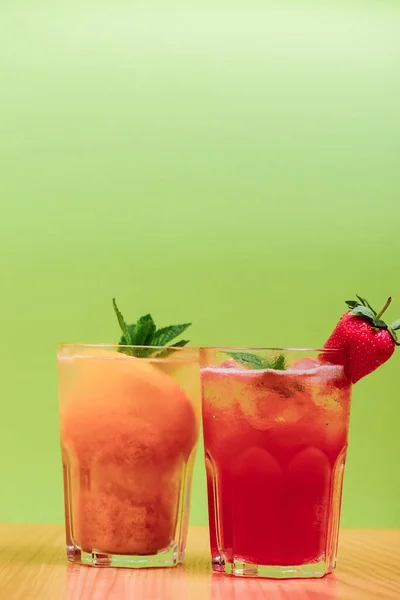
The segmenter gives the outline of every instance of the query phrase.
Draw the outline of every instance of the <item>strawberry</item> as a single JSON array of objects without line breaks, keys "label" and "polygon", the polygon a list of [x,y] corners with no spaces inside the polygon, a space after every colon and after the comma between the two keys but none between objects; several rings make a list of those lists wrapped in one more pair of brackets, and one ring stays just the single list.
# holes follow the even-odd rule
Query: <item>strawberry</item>
[{"label": "strawberry", "polygon": [[[391,302],[391,296],[378,314],[365,299],[357,296],[358,301],[345,301],[350,310],[343,315],[323,348],[330,349],[338,349],[344,351],[338,361],[345,365],[352,383],[356,383],[360,379],[373,371],[388,360],[392,355],[396,345],[400,345],[397,341],[395,330],[400,329],[400,318],[389,326],[381,318]],[[332,363],[332,357],[327,353],[321,358]]]}]

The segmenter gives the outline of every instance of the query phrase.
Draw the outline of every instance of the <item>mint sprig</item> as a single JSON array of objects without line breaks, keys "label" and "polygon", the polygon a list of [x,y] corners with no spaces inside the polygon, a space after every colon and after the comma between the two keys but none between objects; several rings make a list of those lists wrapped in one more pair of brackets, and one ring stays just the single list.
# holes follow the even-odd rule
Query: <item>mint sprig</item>
[{"label": "mint sprig", "polygon": [[249,368],[259,370],[265,369],[282,370],[286,370],[287,366],[284,354],[280,354],[276,357],[272,359],[268,359],[255,354],[244,352],[226,352],[231,358]]},{"label": "mint sprig", "polygon": [[[119,343],[121,347],[117,350],[130,356],[141,357],[149,357],[156,351],[151,348],[157,346],[166,346],[174,339],[183,333],[192,323],[188,323],[169,326],[157,329],[153,319],[150,313],[139,318],[137,322],[132,324],[127,324],[123,316],[116,303],[115,298],[113,298],[113,306],[122,334]],[[156,358],[166,357],[174,351],[174,348],[182,347],[188,344],[190,340],[179,340],[156,354]],[[133,348],[129,346],[147,346],[143,348]]]}]

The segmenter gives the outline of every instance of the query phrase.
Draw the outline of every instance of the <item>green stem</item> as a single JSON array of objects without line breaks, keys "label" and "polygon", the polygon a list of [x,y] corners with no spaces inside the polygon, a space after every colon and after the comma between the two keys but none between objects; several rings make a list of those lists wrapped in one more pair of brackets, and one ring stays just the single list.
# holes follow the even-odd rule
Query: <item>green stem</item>
[{"label": "green stem", "polygon": [[384,306],[379,312],[376,316],[375,319],[380,319],[389,306],[392,300],[392,297],[389,297],[386,302]]}]

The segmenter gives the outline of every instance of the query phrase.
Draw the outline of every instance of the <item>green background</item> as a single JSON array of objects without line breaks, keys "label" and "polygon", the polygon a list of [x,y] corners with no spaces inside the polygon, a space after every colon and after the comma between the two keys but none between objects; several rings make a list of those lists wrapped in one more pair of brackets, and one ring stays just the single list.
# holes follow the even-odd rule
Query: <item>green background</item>
[{"label": "green background", "polygon": [[[378,306],[392,293],[395,300],[389,317],[400,317],[399,238],[400,206],[400,9],[397,2],[344,1],[294,2],[283,1],[144,2],[88,0],[19,2],[3,0],[0,6],[0,198],[1,350],[0,521],[54,522],[63,520],[61,467],[59,454],[55,348],[57,341],[112,342],[119,338],[110,300],[115,294],[124,313],[133,319],[150,310],[159,325],[192,320],[191,343],[204,344],[320,346],[345,308],[342,301],[359,293]],[[355,386],[342,522],[346,526],[400,526],[399,493],[400,413],[398,353],[388,364]],[[204,473],[200,454],[195,477],[192,523],[206,523]]]}]

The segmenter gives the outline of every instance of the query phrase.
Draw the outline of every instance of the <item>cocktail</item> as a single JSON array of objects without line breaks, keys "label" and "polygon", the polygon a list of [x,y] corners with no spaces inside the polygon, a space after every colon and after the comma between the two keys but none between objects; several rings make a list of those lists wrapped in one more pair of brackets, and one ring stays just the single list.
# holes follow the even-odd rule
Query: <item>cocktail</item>
[{"label": "cocktail", "polygon": [[[342,366],[317,363],[318,352],[289,350],[221,349],[202,350],[201,362],[202,366],[204,437],[208,486],[210,531],[213,568],[233,574],[275,576],[323,575],[335,566],[342,484],[347,445],[351,390],[351,382],[347,379]],[[260,368],[238,361],[249,357],[254,361],[266,368]],[[279,362],[286,370],[277,370],[272,367]]]},{"label": "cocktail", "polygon": [[199,430],[200,394],[198,350],[183,347],[183,342],[174,347],[137,346],[126,344],[126,338],[118,346],[60,345],[58,352],[60,425],[64,484],[67,556],[70,561],[92,565],[129,567],[174,566],[184,558],[188,523],[191,480]]},{"label": "cocktail", "polygon": [[203,423],[208,492],[210,537],[213,570],[240,576],[261,576],[279,578],[304,577],[321,577],[335,569],[337,551],[343,478],[347,447],[352,384],[387,360],[393,352],[396,341],[394,330],[400,327],[400,321],[388,326],[381,320],[383,312],[377,313],[362,298],[349,304],[351,311],[344,315],[323,350],[312,350],[229,348],[203,348],[200,355],[203,402]]}]

